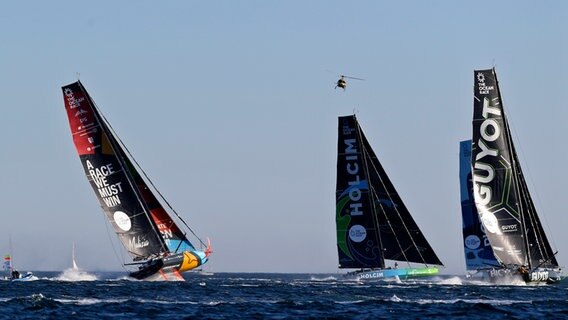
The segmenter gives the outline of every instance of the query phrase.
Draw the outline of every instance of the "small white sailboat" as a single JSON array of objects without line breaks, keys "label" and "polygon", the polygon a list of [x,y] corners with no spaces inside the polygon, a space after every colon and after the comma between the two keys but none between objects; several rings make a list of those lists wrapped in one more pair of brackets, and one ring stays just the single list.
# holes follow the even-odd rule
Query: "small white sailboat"
[{"label": "small white sailboat", "polygon": [[63,281],[94,281],[98,280],[96,276],[80,269],[76,261],[75,250],[75,243],[73,243],[72,250],[72,267],[64,270],[62,274],[55,279]]}]

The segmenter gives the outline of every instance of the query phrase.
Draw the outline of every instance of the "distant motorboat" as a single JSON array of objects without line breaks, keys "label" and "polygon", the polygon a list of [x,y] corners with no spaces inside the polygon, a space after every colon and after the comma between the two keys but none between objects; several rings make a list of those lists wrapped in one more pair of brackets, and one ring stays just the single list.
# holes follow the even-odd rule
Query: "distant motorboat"
[{"label": "distant motorboat", "polygon": [[14,275],[11,279],[11,281],[19,282],[34,281],[38,280],[40,279],[31,272],[28,272],[24,275],[18,274],[18,277],[14,277]]},{"label": "distant motorboat", "polygon": [[10,255],[6,255],[4,259],[3,268],[3,269],[9,273],[8,277],[4,277],[5,280],[18,281],[31,281],[38,280],[39,278],[35,276],[34,276],[32,272],[28,272],[24,275],[21,274],[18,270],[14,268],[13,261],[13,257]]}]

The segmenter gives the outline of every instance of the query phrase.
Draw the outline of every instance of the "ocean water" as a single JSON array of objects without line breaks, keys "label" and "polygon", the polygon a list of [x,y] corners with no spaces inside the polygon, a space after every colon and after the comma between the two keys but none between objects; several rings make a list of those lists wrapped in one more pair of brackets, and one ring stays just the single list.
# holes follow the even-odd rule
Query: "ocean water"
[{"label": "ocean water", "polygon": [[30,282],[0,281],[0,319],[11,319],[215,319],[302,319],[311,318],[358,319],[383,319],[450,318],[455,319],[568,318],[568,281],[557,285],[545,286],[496,286],[468,280],[458,276],[442,276],[426,280],[366,282],[345,279],[339,275],[300,274],[217,273],[212,275],[190,274],[186,275],[187,282],[145,282],[128,280],[122,273],[102,273],[92,274],[68,272],[35,272],[41,280]]}]

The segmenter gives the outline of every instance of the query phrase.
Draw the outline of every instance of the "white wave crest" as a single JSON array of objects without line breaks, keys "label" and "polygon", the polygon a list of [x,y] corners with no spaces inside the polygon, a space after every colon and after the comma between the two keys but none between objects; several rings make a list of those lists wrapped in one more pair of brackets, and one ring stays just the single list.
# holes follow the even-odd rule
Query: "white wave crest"
[{"label": "white wave crest", "polygon": [[97,276],[94,275],[82,270],[78,268],[71,268],[64,270],[59,276],[55,278],[55,280],[62,281],[68,281],[72,282],[79,281],[94,281],[98,280]]},{"label": "white wave crest", "polygon": [[337,279],[336,277],[332,276],[325,277],[321,278],[313,276],[311,276],[310,279],[310,281],[336,281]]}]

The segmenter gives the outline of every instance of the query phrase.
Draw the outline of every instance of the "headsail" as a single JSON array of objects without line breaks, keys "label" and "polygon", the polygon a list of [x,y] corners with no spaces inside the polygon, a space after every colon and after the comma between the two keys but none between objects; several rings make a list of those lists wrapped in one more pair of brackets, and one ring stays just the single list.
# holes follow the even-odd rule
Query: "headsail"
[{"label": "headsail", "polygon": [[474,71],[474,99],[472,165],[475,203],[496,258],[503,264],[507,266],[522,266],[535,267],[542,264],[558,265],[542,228],[528,190],[515,150],[502,102],[496,74],[494,69]]},{"label": "headsail", "polygon": [[155,196],[149,187],[128,158],[125,157],[126,162],[129,169],[142,198],[150,212],[150,214],[162,237],[165,241],[167,247],[170,252],[175,253],[181,252],[187,250],[194,250],[195,248],[186,237],[185,235],[166,211],[162,205]]},{"label": "headsail", "polygon": [[443,265],[420,230],[389,179],[366,138],[354,115],[339,118],[336,205],[337,242],[340,268],[366,268],[371,267],[384,268],[384,259],[419,263]]},{"label": "headsail", "polygon": [[360,127],[359,128],[363,142],[364,154],[366,155],[369,174],[371,193],[374,197],[376,212],[376,219],[378,220],[380,237],[383,247],[383,256],[385,259],[427,264],[443,265],[428,242],[411,215],[382,166],[362,131]]},{"label": "headsail", "polygon": [[467,270],[475,270],[489,268],[499,266],[499,263],[494,256],[493,251],[485,233],[483,226],[480,221],[473,197],[473,189],[471,167],[471,148],[472,140],[460,141],[460,188],[461,200],[462,222],[464,245],[464,251]]},{"label": "headsail", "polygon": [[515,158],[515,162],[517,167],[517,175],[518,179],[517,183],[519,186],[523,211],[524,230],[526,230],[526,235],[529,251],[528,249],[529,266],[535,267],[539,266],[546,267],[558,267],[559,265],[541,223],[531,196],[517,157],[514,146],[513,147],[513,154]]}]

